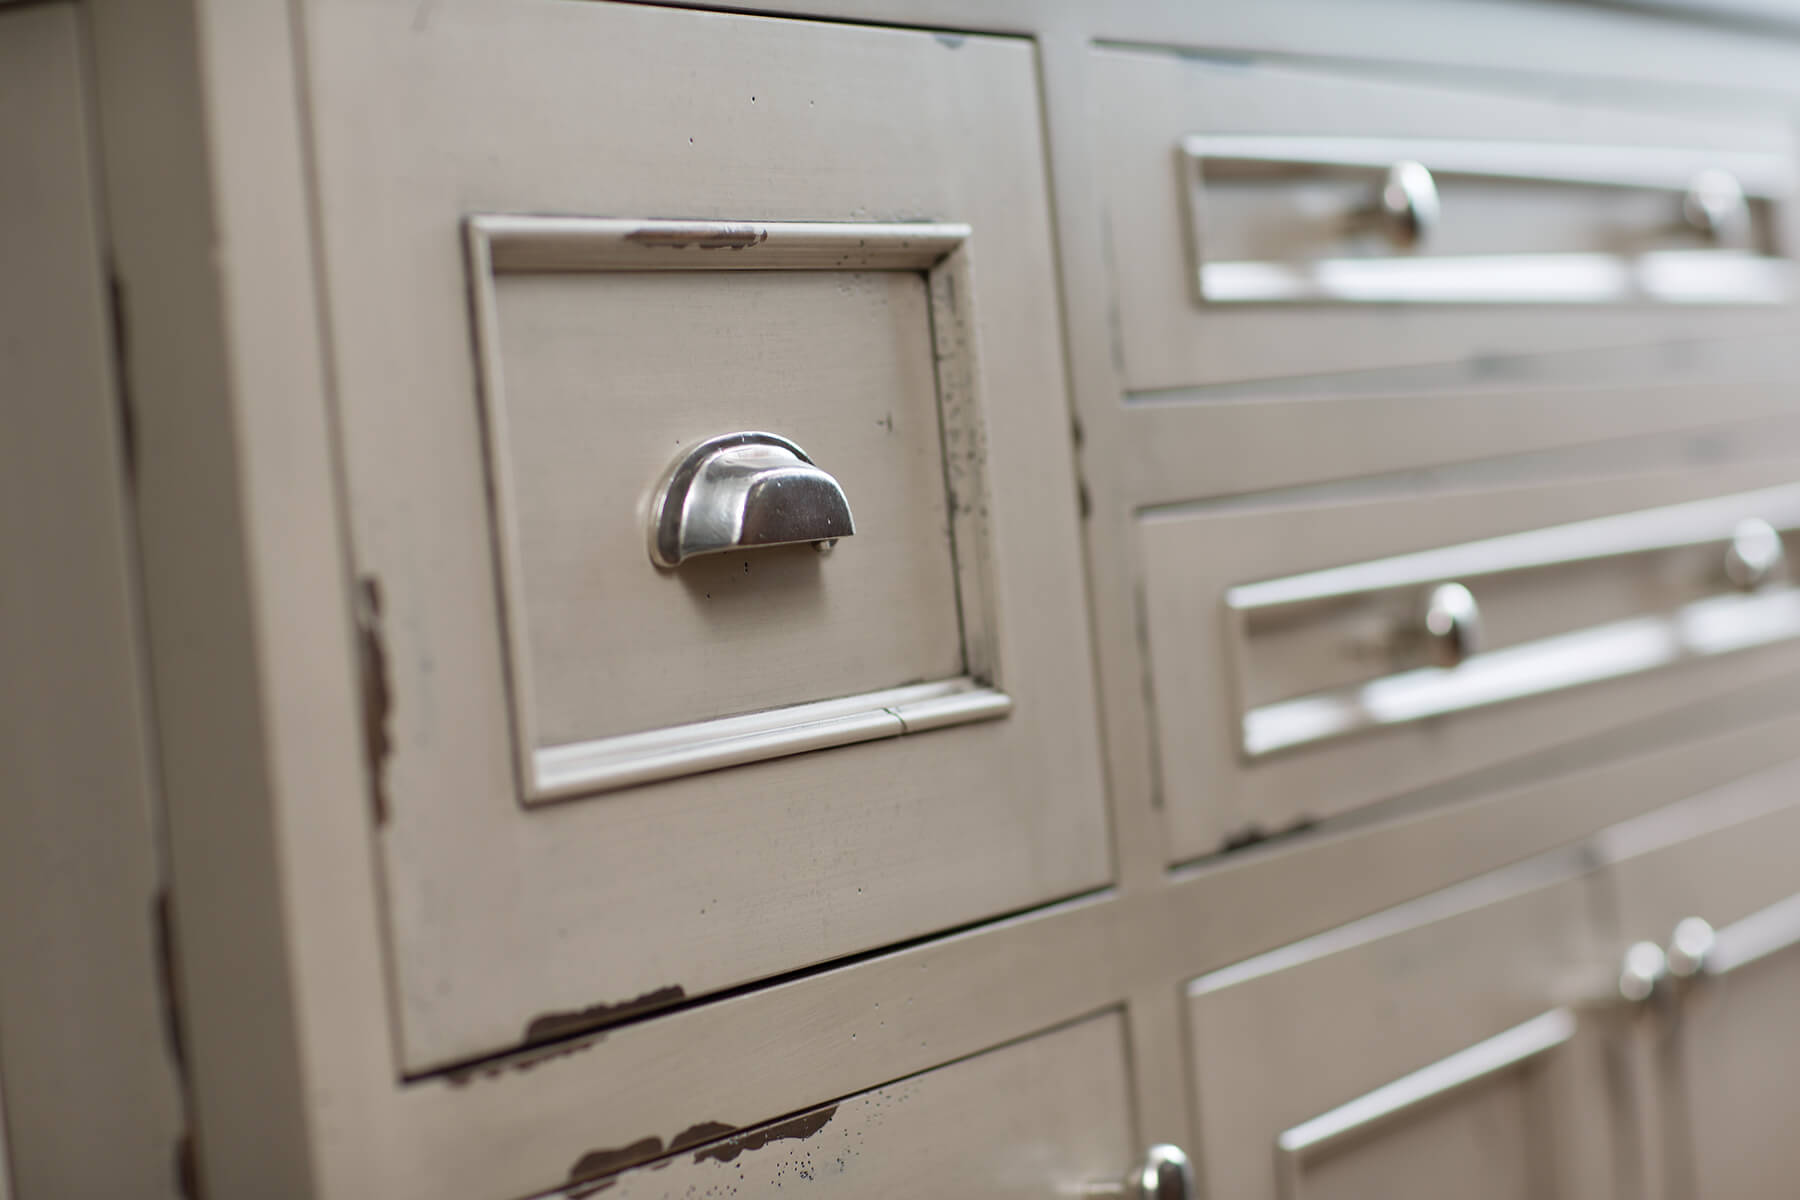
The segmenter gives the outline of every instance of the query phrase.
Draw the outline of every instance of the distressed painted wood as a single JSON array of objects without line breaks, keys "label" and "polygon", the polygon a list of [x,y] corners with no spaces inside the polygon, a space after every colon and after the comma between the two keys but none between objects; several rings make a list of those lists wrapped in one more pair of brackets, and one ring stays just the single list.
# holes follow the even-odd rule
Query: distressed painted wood
[{"label": "distressed painted wood", "polygon": [[0,148],[10,181],[0,191],[0,566],[0,1078],[8,1154],[0,1147],[0,1190],[23,1200],[68,1195],[176,1196],[178,1150],[185,1126],[158,928],[163,882],[155,836],[154,781],[126,470],[129,436],[117,389],[93,159],[87,52],[77,6],[58,3],[0,12]]},{"label": "distressed painted wood", "polygon": [[[1754,488],[1793,478],[1790,464],[1746,465],[1734,473],[1714,469],[1656,472],[1592,482],[1487,488],[1470,479],[1464,486],[1413,488],[1396,479],[1394,492],[1327,490],[1313,498],[1275,493],[1260,505],[1254,500],[1152,511],[1137,531],[1147,586],[1145,610],[1172,858],[1207,856],[1247,829],[1275,831],[1537,749],[1791,671],[1800,665],[1794,645],[1772,645],[1721,658],[1538,695],[1254,758],[1243,753],[1243,695],[1265,687],[1287,700],[1278,669],[1223,613],[1229,587],[1315,570],[1734,491],[1737,481]],[[1576,577],[1516,601],[1528,626],[1534,605],[1574,606],[1585,591]],[[1316,660],[1356,635],[1340,626],[1327,626],[1339,642],[1311,647]],[[1612,597],[1615,604],[1645,604],[1648,593],[1641,589]],[[1499,604],[1492,636],[1504,643],[1507,608]]]},{"label": "distressed painted wood", "polygon": [[[384,763],[386,880],[407,1069],[435,1067],[1096,887],[1109,877],[1091,668],[1077,575],[1076,500],[1064,433],[1050,244],[1032,59],[1027,43],[979,38],[954,46],[920,34],[596,6],[533,3],[436,5],[420,29],[402,8],[320,4],[311,24],[322,230],[356,572],[380,589],[392,752]],[[965,309],[976,342],[973,396],[915,273],[703,271],[498,276],[498,337],[508,425],[503,482],[517,503],[515,529],[491,532],[460,237],[469,213],[778,220],[927,220],[968,225],[966,286],[944,303]],[[992,629],[1009,716],[520,810],[491,540],[499,537],[519,564],[532,670],[524,695],[558,743],[944,677],[960,670],[956,633]],[[797,440],[866,505],[859,532],[825,560],[799,548],[655,570],[642,552],[642,496],[679,447],[716,433],[765,428]],[[974,620],[981,597],[953,580],[944,489],[957,509],[990,507],[994,623]],[[983,553],[958,520],[954,561]],[[665,65],[639,73],[646,41]]]},{"label": "distressed painted wood", "polygon": [[1483,878],[1200,977],[1189,984],[1187,996],[1204,1194],[1293,1200],[1322,1197],[1441,1195],[1451,1179],[1459,1194],[1485,1197],[1599,1196],[1612,1193],[1615,1098],[1607,1095],[1604,1032],[1567,988],[1592,959],[1578,859],[1561,856]]},{"label": "distressed painted wood", "polygon": [[[418,146],[381,143],[370,115],[430,98],[407,89],[432,40],[468,17],[501,33],[461,40],[462,79],[443,88],[529,92],[551,48],[506,42],[503,27],[546,10],[529,4],[367,6],[385,39],[341,48],[343,10],[310,3],[94,3],[108,226],[138,337],[125,371],[142,414],[139,491],[148,620],[189,1023],[209,1032],[193,1049],[202,1172],[217,1195],[508,1196],[559,1188],[582,1155],[715,1121],[753,1128],[1123,1003],[1132,1044],[1131,1119],[1136,1139],[1194,1140],[1182,1025],[1182,981],[1553,846],[1792,756],[1792,690],[1779,682],[1398,798],[1309,835],[1170,871],[1166,826],[1156,806],[1134,520],[1144,507],[1586,445],[1563,476],[1612,473],[1609,439],[1711,427],[1784,409],[1782,348],[1694,360],[1624,355],[1597,365],[1555,361],[1501,387],[1466,370],[1314,383],[1302,395],[1185,389],[1128,403],[1109,253],[1095,42],[1204,48],[1231,56],[1328,55],[1359,73],[1456,73],[1456,87],[1494,93],[1542,90],[1735,128],[1766,127],[1800,109],[1794,49],[1778,39],[1571,6],[1286,0],[1244,6],[997,0],[977,13],[941,0],[770,0],[769,11],[1034,38],[1033,45],[947,35],[941,69],[976,79],[949,104],[957,120],[997,102],[1048,151],[1008,180],[1026,198],[1052,184],[1055,222],[1035,233],[1037,296],[1013,327],[1032,332],[1037,424],[1019,447],[1050,463],[1072,456],[1060,423],[1073,410],[1105,767],[1081,785],[1108,802],[1112,888],[1090,897],[481,1065],[408,1080],[396,1022],[383,891],[393,880],[373,825],[382,783],[361,758],[381,730],[363,721],[354,667],[356,576],[370,537],[355,506],[334,424],[366,377],[346,368],[334,323],[367,296],[318,264],[344,255],[329,139],[312,140],[349,54],[380,95],[335,125],[391,181],[414,170]],[[636,163],[663,162],[669,203],[713,188],[717,209],[675,214],[743,219],[741,181],[767,169],[753,136],[724,142],[732,170],[656,158],[654,119],[633,155],[606,155],[579,208],[622,193]],[[815,220],[857,208],[857,177],[786,157],[791,208],[762,216]],[[607,87],[626,97],[653,94],[667,44],[622,41]],[[590,155],[597,125],[584,109],[506,135],[555,144],[568,162]],[[920,117],[909,110],[882,154],[895,164],[884,195],[928,195],[936,170],[907,173]],[[1028,604],[1076,596],[1074,554],[1023,589]],[[362,305],[366,320],[391,334],[416,317],[405,306]],[[485,510],[473,493],[434,524],[479,529]],[[955,62],[972,54],[1006,60],[1012,89]],[[838,810],[825,810],[801,851],[828,857]],[[436,274],[429,305],[452,305],[464,279],[451,267]],[[912,1000],[907,1022],[869,1029],[873,1004]],[[756,60],[723,40],[724,78],[747,79]],[[372,227],[404,229],[384,201],[352,212]],[[939,768],[883,749],[870,772]],[[467,381],[432,397],[473,421]],[[478,129],[486,118],[452,96],[439,114]],[[384,627],[422,613],[384,594]],[[981,148],[983,161],[1018,161],[1016,140]],[[517,817],[515,797],[492,786],[490,814]],[[710,82],[684,81],[683,102],[703,109]],[[846,55],[838,69],[859,85],[870,63]],[[455,212],[492,211],[493,197],[470,193]],[[772,54],[766,78],[789,81],[794,63]],[[557,19],[583,23],[599,6],[564,5]],[[544,994],[496,971],[491,988]],[[871,44],[867,30],[838,29],[842,44]],[[468,440],[457,470],[480,473]],[[906,101],[944,118],[916,87]],[[886,30],[875,42],[926,41]]]},{"label": "distressed painted wood", "polygon": [[[1637,305],[1606,305],[1572,311],[1557,306],[1426,304],[1313,307],[1203,304],[1191,275],[1185,178],[1171,182],[1168,163],[1184,137],[1195,135],[1430,137],[1447,131],[1470,141],[1581,143],[1638,148],[1732,152],[1764,151],[1779,162],[1793,153],[1784,131],[1763,123],[1725,124],[1623,112],[1538,98],[1499,97],[1391,81],[1336,77],[1315,67],[1189,62],[1169,53],[1099,48],[1092,68],[1097,124],[1113,132],[1097,149],[1113,247],[1125,386],[1135,392],[1256,378],[1297,377],[1398,365],[1509,357],[1710,336],[1771,335],[1791,328],[1794,318],[1786,307],[1660,310]],[[1544,198],[1516,185],[1473,184],[1460,188],[1442,184],[1445,233],[1488,251],[1510,247],[1568,248],[1612,253],[1643,222],[1639,239],[1663,237],[1680,216],[1674,201],[1659,222],[1653,212],[1596,214],[1584,193]],[[1267,203],[1236,204],[1229,186],[1210,186],[1204,217],[1216,254],[1286,261],[1327,253],[1335,240],[1331,215],[1355,199],[1314,183],[1298,201],[1284,193],[1307,185],[1290,179],[1265,185]],[[1291,207],[1299,213],[1296,227],[1256,236]],[[1473,204],[1479,215],[1470,231],[1460,234],[1454,209]],[[1349,252],[1378,256],[1394,253],[1378,240]]]},{"label": "distressed painted wood", "polygon": [[568,1200],[601,1194],[624,1200],[695,1195],[750,1196],[784,1193],[902,1198],[923,1195],[1037,1198],[1047,1195],[1079,1195],[1085,1186],[1121,1180],[1139,1153],[1130,1130],[1124,1025],[1117,1012],[1097,1016],[767,1124],[733,1132],[724,1124],[697,1125],[668,1139],[665,1157],[620,1175],[602,1174],[614,1155],[630,1155],[631,1148],[593,1150],[571,1167],[572,1185],[558,1194]]},{"label": "distressed painted wood", "polygon": [[1800,768],[1789,762],[1621,826],[1599,842],[1604,867],[1597,879],[1618,921],[1610,936],[1621,946],[1641,939],[1671,947],[1677,923],[1697,916],[1716,930],[1714,947],[1691,978],[1669,981],[1664,1016],[1646,1060],[1661,1101],[1662,1192],[1672,1196],[1754,1197],[1780,1193],[1800,1165],[1789,1135],[1798,1111],[1791,1086],[1800,1058],[1791,1029],[1800,983],[1794,858],[1800,847],[1800,805],[1795,804]]}]

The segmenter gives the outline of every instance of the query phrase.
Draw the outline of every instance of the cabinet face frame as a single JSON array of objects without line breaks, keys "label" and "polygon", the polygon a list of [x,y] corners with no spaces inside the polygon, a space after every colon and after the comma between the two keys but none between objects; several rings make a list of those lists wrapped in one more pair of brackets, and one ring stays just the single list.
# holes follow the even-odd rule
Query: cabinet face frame
[{"label": "cabinet face frame", "polygon": [[[332,451],[329,373],[306,192],[306,57],[297,43],[316,10],[264,0],[197,8],[164,0],[94,0],[109,226],[136,333],[127,371],[140,417],[139,487],[160,698],[159,741],[181,892],[175,914],[187,1008],[213,1034],[189,1046],[198,1106],[211,1135],[198,1146],[204,1177],[220,1194],[366,1196],[516,1195],[555,1185],[582,1154],[726,1114],[750,1122],[847,1094],[1129,999],[1138,1139],[1181,1141],[1190,1135],[1182,1074],[1158,1065],[1179,1055],[1178,981],[1550,846],[1790,754],[1799,726],[1769,703],[1735,710],[1739,728],[1697,739],[1665,726],[1665,745],[1578,777],[1260,852],[1207,871],[1166,871],[1159,814],[1149,801],[1128,547],[1113,534],[1137,507],[1188,498],[1195,472],[1222,488],[1314,481],[1328,468],[1303,447],[1250,475],[1244,448],[1298,427],[1333,445],[1335,466],[1361,473],[1709,423],[1766,403],[1739,388],[1712,389],[1699,416],[1691,388],[1655,389],[1636,400],[1578,394],[1375,398],[1356,419],[1406,422],[1415,434],[1402,445],[1355,437],[1320,403],[1122,409],[1108,346],[1081,61],[1092,38],[1438,65],[1591,72],[1593,36],[1608,35],[1621,80],[1703,96],[1728,74],[1762,101],[1800,103],[1791,53],[1719,30],[1622,23],[1595,11],[1495,12],[1481,39],[1450,36],[1425,5],[1386,3],[1377,22],[1304,0],[1210,9],[1127,0],[1088,17],[1028,0],[1001,0],[981,18],[995,33],[1039,33],[1076,391],[1093,513],[1088,586],[1097,596],[1121,882],[1115,893],[613,1032],[560,1044],[561,1056],[498,1061],[454,1084],[442,1076],[401,1084],[379,926],[380,880],[355,672],[354,586]],[[767,10],[954,29],[970,23],[962,6],[867,0],[838,6],[771,0]],[[866,1028],[869,1006],[896,994],[914,999],[915,1030]],[[736,1056],[723,1073],[690,1060],[695,1045]],[[1335,879],[1331,906],[1308,901],[1306,885]],[[1094,950],[1093,970],[1070,972],[1071,946]],[[239,1003],[247,986],[274,1000],[251,1008]]]}]

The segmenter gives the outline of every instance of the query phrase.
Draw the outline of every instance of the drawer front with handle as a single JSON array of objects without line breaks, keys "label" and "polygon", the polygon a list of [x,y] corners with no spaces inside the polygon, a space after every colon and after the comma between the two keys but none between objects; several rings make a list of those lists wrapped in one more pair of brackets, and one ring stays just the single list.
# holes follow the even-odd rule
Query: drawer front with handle
[{"label": "drawer front with handle", "polygon": [[417,29],[406,6],[325,0],[309,18],[323,245],[352,537],[364,589],[372,722],[404,1068],[413,1073],[560,1036],[1104,885],[1110,870],[1062,373],[1034,52],[1020,39],[969,37],[954,48],[925,33],[551,0],[440,4]]},{"label": "drawer front with handle", "polygon": [[1041,1198],[1060,1196],[1115,1196],[1123,1200],[1191,1200],[1178,1171],[1159,1192],[1119,1186],[1129,1173],[1143,1174],[1144,1157],[1133,1153],[1124,1025],[1118,1014],[1105,1014],[785,1118],[739,1131],[718,1125],[662,1159],[618,1175],[600,1174],[622,1155],[600,1152],[575,1165],[568,1198],[601,1190],[608,1200],[645,1200],[652,1197],[771,1194],[784,1187],[826,1197],[912,1196]]},{"label": "drawer front with handle", "polygon": [[1186,993],[1199,1133],[1194,1148],[1202,1194],[1271,1200],[1372,1196],[1409,1200],[1453,1194],[1500,1200],[1615,1195],[1616,1098],[1608,1095],[1604,1058],[1615,994],[1586,924],[1578,865],[1571,856],[1554,865],[1538,862],[1436,894],[1193,980]]},{"label": "drawer front with handle", "polygon": [[1242,829],[1278,830],[1300,819],[1323,817],[1800,668],[1800,598],[1786,562],[1800,535],[1800,491],[1786,462],[1724,469],[1311,505],[1289,502],[1150,513],[1139,526],[1165,791],[1177,858],[1209,853]]},{"label": "drawer front with handle", "polygon": [[1662,343],[1717,338],[1756,342],[1758,354],[1792,362],[1780,335],[1789,326],[1795,279],[1787,226],[1795,185],[1792,145],[1779,122],[1726,122],[1266,66],[1243,68],[1139,50],[1095,50],[1096,109],[1126,388],[1135,393],[1428,364],[1491,364],[1525,356],[1635,347],[1655,361]]}]

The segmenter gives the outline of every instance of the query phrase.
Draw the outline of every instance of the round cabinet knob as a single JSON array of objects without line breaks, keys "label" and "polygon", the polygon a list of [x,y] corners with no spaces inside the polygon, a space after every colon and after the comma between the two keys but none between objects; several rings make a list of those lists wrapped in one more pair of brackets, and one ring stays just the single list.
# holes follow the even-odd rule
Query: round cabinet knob
[{"label": "round cabinet knob", "polygon": [[1621,968],[1619,980],[1619,992],[1623,999],[1634,1004],[1648,1000],[1668,973],[1668,964],[1664,951],[1652,941],[1641,941],[1627,948]]},{"label": "round cabinet knob", "polygon": [[1421,163],[1409,160],[1395,163],[1386,172],[1373,205],[1359,212],[1356,224],[1363,227],[1375,226],[1394,246],[1412,249],[1428,238],[1439,222],[1440,210],[1439,196],[1432,173]]},{"label": "round cabinet knob", "polygon": [[1436,666],[1455,667],[1480,650],[1482,637],[1481,616],[1476,600],[1468,588],[1453,582],[1436,585],[1428,594],[1423,619],[1423,639],[1430,661]]},{"label": "round cabinet knob", "polygon": [[1179,1147],[1168,1144],[1158,1144],[1150,1147],[1137,1165],[1121,1180],[1090,1183],[1082,1188],[1081,1195],[1088,1200],[1191,1200],[1195,1192],[1191,1165],[1187,1156]]},{"label": "round cabinet knob", "polygon": [[1782,569],[1785,559],[1785,550],[1781,536],[1768,522],[1759,518],[1749,518],[1740,522],[1734,530],[1726,551],[1725,569],[1728,579],[1737,587],[1746,591],[1754,590],[1775,577]]},{"label": "round cabinet knob", "polygon": [[1750,215],[1746,196],[1738,179],[1727,171],[1709,168],[1695,176],[1684,195],[1682,209],[1684,220],[1692,227],[1717,243],[1738,244],[1747,240],[1750,229]]},{"label": "round cabinet knob", "polygon": [[1669,974],[1684,980],[1696,976],[1704,969],[1705,961],[1711,952],[1717,936],[1710,924],[1700,917],[1690,917],[1678,922],[1665,955]]},{"label": "round cabinet knob", "polygon": [[1178,1147],[1167,1143],[1150,1147],[1141,1163],[1135,1168],[1128,1180],[1127,1194],[1130,1200],[1190,1200],[1194,1193],[1193,1173],[1188,1156]]}]

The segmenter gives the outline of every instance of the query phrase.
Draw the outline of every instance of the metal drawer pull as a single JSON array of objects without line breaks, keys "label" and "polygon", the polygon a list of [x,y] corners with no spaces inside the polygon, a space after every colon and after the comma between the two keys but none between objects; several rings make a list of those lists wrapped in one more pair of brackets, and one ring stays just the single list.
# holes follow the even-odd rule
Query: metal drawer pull
[{"label": "metal drawer pull", "polygon": [[1749,518],[1737,523],[1726,551],[1725,570],[1728,579],[1741,590],[1753,591],[1775,578],[1784,567],[1785,551],[1780,534],[1769,522],[1760,518]]},{"label": "metal drawer pull", "polygon": [[1479,606],[1470,590],[1460,583],[1445,583],[1433,588],[1429,594],[1423,619],[1423,631],[1429,657],[1434,666],[1455,667],[1480,650],[1481,636],[1481,622]]},{"label": "metal drawer pull", "polygon": [[[1793,295],[1793,264],[1760,237],[1758,216],[1794,194],[1793,166],[1782,153],[1473,140],[1204,134],[1181,139],[1193,280],[1202,303],[1529,304],[1780,304]],[[1467,217],[1460,231],[1445,225],[1441,242],[1464,247],[1437,254],[1370,255],[1346,246],[1317,255],[1239,257],[1215,199],[1239,184],[1265,188],[1271,180],[1296,180],[1297,196],[1318,185],[1366,174],[1377,189],[1377,202],[1352,213],[1348,232],[1378,227],[1401,250],[1418,249],[1440,223],[1440,188],[1499,182],[1557,188],[1645,192],[1668,199],[1667,225],[1650,224],[1644,234],[1687,234],[1667,245],[1633,253],[1602,243],[1569,248],[1481,250],[1480,215]],[[1691,245],[1695,232],[1706,244]]]},{"label": "metal drawer pull", "polygon": [[1667,954],[1671,974],[1683,978],[1714,978],[1800,945],[1800,895],[1795,895],[1769,906],[1716,931],[1702,917],[1688,917],[1676,925]]},{"label": "metal drawer pull", "polygon": [[791,440],[766,432],[740,432],[710,438],[685,451],[669,468],[655,492],[650,517],[650,557],[658,567],[671,568],[694,556],[804,542],[824,551],[854,532],[852,514],[842,487]]},{"label": "metal drawer pull", "polygon": [[1719,244],[1735,245],[1745,241],[1751,232],[1751,216],[1746,195],[1737,177],[1726,170],[1708,169],[1700,172],[1690,184],[1683,198],[1682,211],[1685,222]]},{"label": "metal drawer pull", "polygon": [[1436,184],[1429,169],[1417,161],[1405,160],[1394,163],[1387,171],[1372,204],[1352,215],[1352,229],[1376,229],[1396,247],[1408,250],[1426,240],[1439,221],[1440,205]]},{"label": "metal drawer pull", "polygon": [[1142,1159],[1123,1180],[1086,1184],[1080,1193],[1084,1200],[1191,1200],[1195,1193],[1192,1169],[1187,1154],[1176,1145],[1158,1144],[1150,1147]]},{"label": "metal drawer pull", "polygon": [[[1242,753],[1253,759],[1381,727],[1400,725],[1657,670],[1680,663],[1800,639],[1800,589],[1790,580],[1783,541],[1800,530],[1800,486],[1786,486],[1545,528],[1231,587],[1226,592],[1227,628],[1245,668],[1239,687]],[[1591,582],[1630,573],[1656,582],[1640,601]],[[1550,600],[1558,596],[1578,598],[1565,619]]]},{"label": "metal drawer pull", "polygon": [[1371,1131],[1462,1091],[1524,1066],[1571,1041],[1577,1030],[1578,1021],[1571,1009],[1559,1007],[1440,1060],[1280,1133],[1276,1145],[1277,1172],[1282,1200],[1300,1200],[1305,1166],[1336,1147],[1364,1136]]}]

